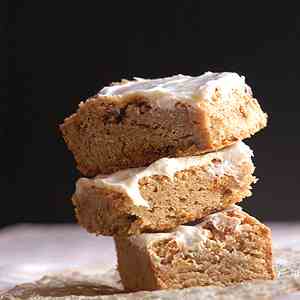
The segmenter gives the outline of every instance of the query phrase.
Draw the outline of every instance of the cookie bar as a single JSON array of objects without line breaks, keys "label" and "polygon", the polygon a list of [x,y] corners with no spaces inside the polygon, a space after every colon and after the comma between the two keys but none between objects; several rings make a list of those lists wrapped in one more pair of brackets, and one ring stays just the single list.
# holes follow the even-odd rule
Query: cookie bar
[{"label": "cookie bar", "polygon": [[118,269],[125,289],[129,291],[149,290],[192,287],[193,286],[205,286],[209,285],[224,286],[252,279],[273,279],[275,275],[272,262],[272,255],[271,232],[268,228],[236,206],[229,209],[206,217],[199,224],[192,226],[180,226],[171,232],[163,233],[145,233],[141,235],[126,237],[115,237],[118,260]]},{"label": "cookie bar", "polygon": [[158,79],[145,79],[137,78],[132,81],[124,81],[104,88],[95,96],[80,104],[76,113],[66,119],[60,128],[68,147],[73,153],[79,170],[86,176],[93,176],[99,174],[108,174],[124,169],[146,166],[163,157],[176,157],[196,155],[201,153],[214,151],[225,147],[250,136],[266,126],[267,117],[258,104],[244,78],[235,73],[214,73],[208,72],[198,77],[179,75]]},{"label": "cookie bar", "polygon": [[76,213],[79,223],[91,233],[107,235],[130,235],[150,231],[161,231],[173,228],[177,226],[203,217],[211,213],[224,209],[250,195],[251,184],[257,180],[253,177],[254,167],[251,159],[252,151],[242,141],[218,151],[197,156],[174,158],[162,158],[145,168],[138,168],[123,170],[108,176],[98,176],[93,179],[83,178],[79,179],[76,184],[76,190],[72,199],[76,209]]}]

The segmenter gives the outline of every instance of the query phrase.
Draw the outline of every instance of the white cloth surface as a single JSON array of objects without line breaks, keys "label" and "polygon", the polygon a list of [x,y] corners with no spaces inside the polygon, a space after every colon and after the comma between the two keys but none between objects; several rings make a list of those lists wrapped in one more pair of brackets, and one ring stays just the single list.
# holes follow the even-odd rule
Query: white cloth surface
[{"label": "white cloth surface", "polygon": [[[79,271],[88,275],[105,273],[116,266],[116,256],[112,238],[111,237],[95,236],[88,233],[77,225],[69,224],[41,225],[21,224],[1,229],[0,232],[0,290],[10,288],[18,284],[35,281],[46,275],[51,275],[60,272],[70,272]],[[300,223],[272,223],[268,224],[272,229],[274,248],[276,249],[291,248],[295,250],[300,250]],[[300,299],[300,293],[277,299],[275,300],[290,299]]]}]

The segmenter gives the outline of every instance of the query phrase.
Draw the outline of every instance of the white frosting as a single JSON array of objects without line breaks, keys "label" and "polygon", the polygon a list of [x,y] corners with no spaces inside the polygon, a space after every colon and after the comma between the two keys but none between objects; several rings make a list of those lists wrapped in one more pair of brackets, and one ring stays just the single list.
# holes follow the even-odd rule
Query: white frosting
[{"label": "white frosting", "polygon": [[[225,174],[229,174],[238,177],[239,173],[239,166],[246,161],[250,161],[253,153],[249,147],[244,142],[239,142],[233,145],[216,152],[209,153],[198,156],[171,158],[163,158],[156,161],[147,167],[143,168],[133,168],[119,171],[108,176],[98,176],[93,179],[96,186],[113,189],[112,190],[124,193],[130,197],[134,205],[139,206],[143,206],[149,208],[149,204],[141,195],[139,187],[139,180],[143,178],[158,175],[165,176],[173,180],[177,172],[194,167],[204,166],[210,176],[222,176]],[[80,191],[80,186],[83,179],[77,181],[76,189],[79,194]]]},{"label": "white frosting", "polygon": [[127,237],[131,242],[141,248],[145,248],[151,247],[152,243],[168,239],[176,240],[178,244],[182,245],[184,251],[189,250],[195,249],[202,246],[209,238],[211,234],[210,230],[202,228],[203,225],[199,224],[195,226],[189,226],[183,225],[179,226],[174,230],[170,232],[158,233],[145,233],[138,235]]},{"label": "white frosting", "polygon": [[211,100],[217,88],[219,94],[224,97],[228,96],[229,97],[233,90],[239,90],[243,93],[251,94],[250,88],[246,85],[244,76],[240,76],[236,73],[225,72],[219,73],[206,72],[203,75],[194,77],[181,74],[169,77],[156,79],[147,79],[137,78],[133,81],[128,81],[117,84],[111,86],[105,87],[98,93],[99,95],[116,96],[128,95],[133,93],[144,94],[148,96],[159,94],[160,98],[164,94],[174,96],[172,97],[193,100],[194,102],[198,102],[202,100]]},{"label": "white frosting", "polygon": [[201,226],[202,226],[208,222],[211,223],[214,228],[219,231],[222,232],[228,231],[233,232],[237,230],[241,224],[241,219],[236,217],[231,216],[227,216],[226,213],[227,212],[234,210],[240,210],[241,212],[242,208],[239,206],[233,205],[222,212],[213,214],[207,217],[201,224]]},{"label": "white frosting", "polygon": [[203,228],[209,223],[214,227],[215,231],[216,230],[223,233],[229,231],[231,234],[239,229],[242,223],[242,219],[234,216],[229,216],[226,214],[230,211],[242,211],[241,207],[234,205],[220,212],[212,214],[204,218],[197,224],[193,226],[189,225],[183,225],[179,226],[171,232],[159,233],[144,233],[140,235],[132,236],[129,237],[130,241],[136,245],[142,248],[146,248],[151,247],[152,243],[157,242],[161,240],[172,239],[176,240],[177,243],[181,245],[184,252],[202,247],[207,240],[211,237],[211,230]]},{"label": "white frosting", "polygon": [[201,227],[202,226],[179,226],[172,234],[172,235],[176,240],[178,242],[185,246],[187,248],[191,249],[198,245],[204,243],[209,237],[210,231]]}]

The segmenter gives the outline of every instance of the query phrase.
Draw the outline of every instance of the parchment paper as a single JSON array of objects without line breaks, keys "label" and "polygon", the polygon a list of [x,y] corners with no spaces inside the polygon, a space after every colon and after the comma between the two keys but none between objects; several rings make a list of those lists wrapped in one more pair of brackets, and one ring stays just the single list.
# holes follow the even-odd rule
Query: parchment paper
[{"label": "parchment paper", "polygon": [[61,299],[85,299],[170,299],[174,300],[181,299],[274,299],[278,300],[287,299],[300,299],[300,224],[275,223],[270,225],[273,231],[273,236],[275,252],[275,262],[278,272],[278,278],[273,281],[256,281],[240,284],[225,288],[211,287],[200,287],[178,290],[133,293],[129,294],[125,293],[120,282],[118,274],[115,270],[116,260],[112,239],[108,237],[97,237],[88,234],[76,225],[20,225],[0,231],[0,299],[41,299],[46,300]]}]

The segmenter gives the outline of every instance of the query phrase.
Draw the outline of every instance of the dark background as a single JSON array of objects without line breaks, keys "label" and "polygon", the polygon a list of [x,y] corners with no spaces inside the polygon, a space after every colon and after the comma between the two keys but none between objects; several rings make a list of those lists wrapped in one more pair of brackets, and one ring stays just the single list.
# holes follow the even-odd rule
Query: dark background
[{"label": "dark background", "polygon": [[299,93],[300,77],[300,11],[295,7],[273,4],[269,7],[251,7],[247,1],[239,7],[220,6],[216,0],[211,7],[204,6],[202,1],[159,1],[118,1],[56,1],[18,1],[9,3],[9,58],[3,61],[3,71],[9,61],[9,77],[4,77],[5,86],[9,86],[9,96],[4,94],[1,101],[1,146],[2,170],[0,179],[2,183],[0,226],[21,222],[65,222],[74,221],[72,207],[69,200],[74,188],[75,179],[79,176],[72,158],[60,136],[58,125],[65,117],[74,112],[79,102],[92,95],[112,81],[135,76],[152,78],[181,73],[193,75],[198,75],[206,71],[234,71],[244,75],[264,109],[269,115],[269,126],[247,142],[255,152],[256,174],[260,179],[254,189],[254,196],[242,203],[247,210],[262,220],[299,220],[300,202],[300,157],[299,123],[300,101]]}]

